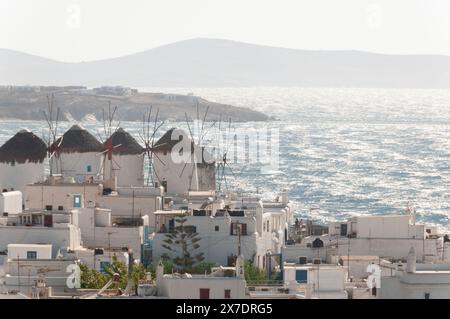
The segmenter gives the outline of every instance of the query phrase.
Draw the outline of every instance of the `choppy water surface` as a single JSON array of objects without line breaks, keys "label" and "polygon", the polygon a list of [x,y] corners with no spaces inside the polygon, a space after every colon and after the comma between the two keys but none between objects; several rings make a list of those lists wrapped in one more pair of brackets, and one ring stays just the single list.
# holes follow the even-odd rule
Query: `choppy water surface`
[{"label": "choppy water surface", "polygon": [[[296,201],[299,214],[325,220],[343,219],[356,214],[386,214],[403,212],[408,202],[415,206],[419,220],[435,223],[450,230],[450,90],[324,89],[282,88],[225,88],[217,89],[195,88],[153,88],[147,90],[176,93],[192,93],[214,101],[252,108],[277,117],[279,122],[234,124],[235,128],[250,131],[274,126],[280,130],[280,166],[278,171],[262,175],[256,165],[233,164],[232,167],[239,179],[233,182],[231,176],[228,182],[250,193],[260,193],[273,197],[278,190],[287,188],[292,199]],[[26,127],[42,136],[44,122],[0,121],[0,144],[20,129]],[[124,127],[137,137],[141,125],[137,123],[121,123]],[[82,123],[93,130],[98,125],[94,123]],[[176,123],[169,123],[165,127],[177,126]],[[68,124],[63,124],[62,129],[67,128]],[[185,127],[185,122],[178,125]]]}]

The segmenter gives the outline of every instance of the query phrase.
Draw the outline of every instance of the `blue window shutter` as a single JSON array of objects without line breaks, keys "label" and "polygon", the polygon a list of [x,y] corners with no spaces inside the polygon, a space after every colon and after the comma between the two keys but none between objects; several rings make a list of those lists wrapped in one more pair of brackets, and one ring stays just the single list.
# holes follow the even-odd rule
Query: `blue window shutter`
[{"label": "blue window shutter", "polygon": [[307,270],[296,270],[296,281],[299,283],[307,283]]}]

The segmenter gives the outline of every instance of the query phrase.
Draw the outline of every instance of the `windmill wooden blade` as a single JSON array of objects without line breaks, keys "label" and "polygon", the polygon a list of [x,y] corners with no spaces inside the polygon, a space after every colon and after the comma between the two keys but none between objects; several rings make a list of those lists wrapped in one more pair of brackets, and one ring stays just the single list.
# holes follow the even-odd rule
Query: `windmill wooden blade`
[{"label": "windmill wooden blade", "polygon": [[194,138],[190,127],[187,113],[185,112],[186,123],[187,123],[189,133],[190,133],[191,140],[194,141]]},{"label": "windmill wooden blade", "polygon": [[164,163],[164,160],[163,162],[157,154],[152,152],[153,155],[165,166],[167,165]]},{"label": "windmill wooden blade", "polygon": [[236,176],[233,170],[229,164],[227,163],[226,165],[231,172],[234,178],[236,179]]},{"label": "windmill wooden blade", "polygon": [[179,176],[181,178],[188,163],[189,162],[185,162],[185,163]]},{"label": "windmill wooden blade", "polygon": [[117,165],[118,169],[121,169],[121,167],[117,162],[117,161],[112,158],[113,163]]}]

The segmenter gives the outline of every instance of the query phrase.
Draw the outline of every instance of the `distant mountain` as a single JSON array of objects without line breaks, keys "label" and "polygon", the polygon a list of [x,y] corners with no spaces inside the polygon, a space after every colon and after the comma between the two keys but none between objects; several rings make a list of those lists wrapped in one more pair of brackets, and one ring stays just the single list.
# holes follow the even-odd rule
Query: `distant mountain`
[{"label": "distant mountain", "polygon": [[218,39],[193,39],[158,47],[147,51],[117,58],[90,62],[64,63],[10,50],[0,49],[0,84],[26,85],[85,85],[89,86],[118,85],[137,87],[178,87],[273,86],[334,87],[430,88],[450,88],[450,57],[435,55],[389,55],[355,51],[318,51],[300,50],[263,46]]}]

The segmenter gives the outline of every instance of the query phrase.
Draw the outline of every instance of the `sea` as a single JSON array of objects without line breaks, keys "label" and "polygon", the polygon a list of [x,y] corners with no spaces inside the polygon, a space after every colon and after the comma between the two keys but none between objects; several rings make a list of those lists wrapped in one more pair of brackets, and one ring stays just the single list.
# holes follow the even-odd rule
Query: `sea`
[{"label": "sea", "polygon": [[[272,129],[279,131],[279,161],[277,169],[262,172],[260,165],[243,161],[230,162],[230,168],[225,170],[227,188],[240,191],[246,194],[273,198],[285,188],[295,203],[299,218],[309,218],[321,223],[337,220],[343,220],[359,215],[407,214],[407,207],[415,209],[417,220],[437,225],[443,233],[450,230],[450,90],[335,88],[258,87],[254,88],[139,88],[140,91],[187,94],[193,94],[211,101],[245,107],[265,113],[277,119],[267,122],[231,123],[234,130],[250,132]],[[0,120],[0,144],[25,127],[42,136],[46,136],[46,123],[41,121]],[[142,123],[124,122],[120,124],[138,139]],[[100,135],[103,129],[101,122],[87,121],[80,124]],[[185,122],[164,124],[156,135],[160,136],[170,127],[188,128]],[[61,133],[73,123],[61,123]]]}]

